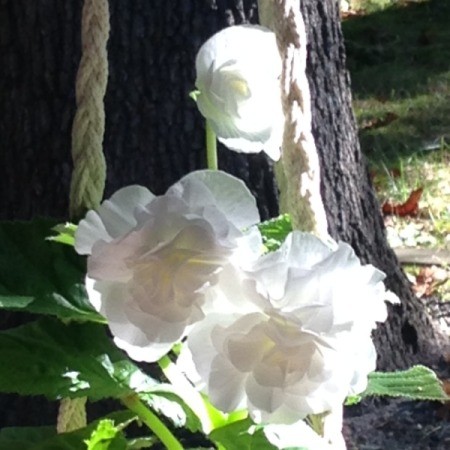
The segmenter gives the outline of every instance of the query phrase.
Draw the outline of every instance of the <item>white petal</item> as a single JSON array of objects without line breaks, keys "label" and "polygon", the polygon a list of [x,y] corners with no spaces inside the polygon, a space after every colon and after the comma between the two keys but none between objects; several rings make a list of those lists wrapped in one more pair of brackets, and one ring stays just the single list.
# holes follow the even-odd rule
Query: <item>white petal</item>
[{"label": "white petal", "polygon": [[102,291],[107,290],[105,281],[105,286],[103,289],[98,283],[98,282],[86,275],[85,281],[85,285],[89,300],[92,305],[96,311],[100,312],[102,303]]},{"label": "white petal", "polygon": [[[268,54],[272,54],[272,50],[276,48],[276,42],[274,34],[266,28],[256,25],[240,25],[226,28],[217,33],[204,43],[198,53],[196,59],[196,69],[198,78],[203,78],[210,69],[211,65],[215,62],[215,66],[218,67],[231,60],[241,60],[252,56],[252,62],[262,60],[261,55],[257,50],[261,50],[266,49]],[[256,50],[250,54],[248,49],[253,47]],[[273,67],[270,60],[266,67]],[[244,41],[246,45],[241,45]]]},{"label": "white petal", "polygon": [[166,354],[183,334],[184,324],[177,324],[178,327],[171,326],[143,313],[139,314],[139,323],[130,313],[128,305],[130,301],[129,294],[125,283],[86,280],[90,300],[93,305],[108,321],[108,325],[114,337],[116,345],[126,351],[130,357],[138,361],[154,362]]},{"label": "white petal", "polygon": [[176,193],[186,201],[191,207],[196,208],[205,207],[205,198],[209,194],[211,198],[211,202],[222,212],[231,223],[239,229],[243,229],[251,226],[259,222],[260,220],[255,198],[241,180],[226,173],[221,171],[202,170],[191,173],[184,177],[169,189],[167,194],[171,194]]},{"label": "white petal", "polygon": [[[281,158],[281,148],[279,144],[271,145],[273,144],[268,145],[265,141],[260,140],[260,136],[256,133],[253,140],[241,137],[229,137],[231,138],[218,137],[219,141],[223,143],[228,148],[240,153],[257,153],[264,151],[272,160],[277,161]],[[223,135],[223,128],[219,125],[215,130],[216,134],[219,136]]]},{"label": "white petal", "polygon": [[118,191],[108,200],[104,201],[96,211],[89,211],[84,219],[79,224],[75,237],[75,249],[80,254],[91,254],[93,244],[99,240],[103,240],[107,242],[128,232],[136,225],[135,212],[146,205],[151,202],[154,196],[149,190],[141,186],[128,186]]},{"label": "white petal", "polygon": [[116,345],[127,353],[129,357],[136,361],[152,362],[156,362],[168,353],[173,347],[174,343],[158,343],[152,342],[145,346],[129,344],[131,343],[127,339],[127,341],[121,339],[117,337],[114,337],[114,341]]},{"label": "white petal", "polygon": [[[192,354],[187,345],[183,345],[180,353],[177,359],[176,363],[178,370],[184,374],[199,391],[204,391],[206,388],[205,382],[200,376],[194,363],[193,359]],[[212,355],[211,361],[213,357]]]},{"label": "white petal", "polygon": [[237,239],[237,248],[232,259],[232,263],[245,270],[261,256],[264,249],[262,238],[261,234],[257,226],[253,226],[242,233],[244,234]]},{"label": "white petal", "polygon": [[277,410],[282,404],[284,400],[284,396],[281,385],[261,385],[251,376],[247,377],[246,390],[249,401],[252,405],[252,408],[266,412],[270,414]]},{"label": "white petal", "polygon": [[99,215],[94,211],[92,210],[87,213],[85,218],[78,225],[75,235],[75,250],[82,255],[87,255],[91,253],[94,243],[100,241],[109,242],[112,238],[108,233]]},{"label": "white petal", "polygon": [[234,368],[230,362],[218,356],[212,362],[208,387],[209,397],[211,402],[215,407],[224,412],[231,412],[245,407],[245,393],[244,389],[245,375]]},{"label": "white petal", "polygon": [[233,322],[236,319],[232,315],[218,314],[211,313],[206,316],[204,320],[197,324],[191,329],[187,339],[187,346],[192,355],[195,366],[198,374],[206,384],[208,381],[211,368],[212,362],[218,352],[212,341],[213,336],[217,337],[217,327],[220,325],[225,326]]},{"label": "white petal", "polygon": [[276,142],[272,142],[272,138],[271,140],[267,142],[264,146],[263,150],[273,161],[278,162],[281,157],[281,148],[279,144],[280,141],[281,143],[281,140],[276,140]]},{"label": "white petal", "polygon": [[212,313],[233,314],[247,314],[262,311],[267,304],[254,289],[247,289],[240,270],[233,265],[226,265],[223,269],[219,276],[217,284],[208,289],[207,294],[207,302],[204,309],[206,314]]},{"label": "white petal", "polygon": [[305,448],[311,450],[336,450],[333,446],[329,444],[321,437],[317,434],[303,421],[299,421],[290,425],[278,424],[269,424],[264,427],[264,433],[269,441],[271,443],[277,448]]},{"label": "white petal", "polygon": [[97,280],[126,281],[131,277],[131,272],[127,265],[127,260],[135,254],[139,249],[139,241],[135,233],[131,233],[124,239],[118,240],[114,240],[108,243],[102,240],[94,244],[92,254],[88,258],[88,275]]},{"label": "white petal", "polygon": [[361,338],[357,340],[360,342],[354,342],[354,353],[349,357],[359,362],[353,375],[353,377],[350,383],[350,388],[348,394],[351,395],[358,394],[362,392],[366,389],[368,381],[368,374],[376,370],[376,361],[377,357],[375,348],[371,338],[369,336]]},{"label": "white petal", "polygon": [[294,267],[303,268],[310,270],[314,266],[330,256],[333,250],[324,241],[309,233],[294,231],[287,237],[283,247],[286,246],[289,250],[289,261]]}]

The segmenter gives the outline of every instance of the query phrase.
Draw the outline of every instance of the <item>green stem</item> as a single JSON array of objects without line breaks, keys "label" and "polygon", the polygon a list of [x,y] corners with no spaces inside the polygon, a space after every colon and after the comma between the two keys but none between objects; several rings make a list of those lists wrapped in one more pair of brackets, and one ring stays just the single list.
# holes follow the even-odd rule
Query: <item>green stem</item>
[{"label": "green stem", "polygon": [[142,403],[137,395],[130,395],[121,399],[122,403],[139,417],[142,422],[146,424],[165,446],[169,450],[183,450],[183,446],[181,444],[171,432],[159,418]]},{"label": "green stem", "polygon": [[324,435],[324,417],[329,413],[323,413],[319,414],[311,414],[307,416],[306,420],[309,425],[319,436],[323,437]]},{"label": "green stem", "polygon": [[212,170],[218,170],[217,147],[217,143],[216,136],[210,125],[209,121],[207,119],[206,124],[206,136],[207,158],[207,167]]},{"label": "green stem", "polygon": [[207,434],[216,427],[217,424],[211,416],[201,395],[187,379],[184,374],[180,372],[177,366],[171,360],[168,356],[163,356],[158,362],[159,365],[167,379],[169,380],[174,389],[180,392],[180,396],[186,404],[196,415],[199,419],[202,425],[203,432]]}]

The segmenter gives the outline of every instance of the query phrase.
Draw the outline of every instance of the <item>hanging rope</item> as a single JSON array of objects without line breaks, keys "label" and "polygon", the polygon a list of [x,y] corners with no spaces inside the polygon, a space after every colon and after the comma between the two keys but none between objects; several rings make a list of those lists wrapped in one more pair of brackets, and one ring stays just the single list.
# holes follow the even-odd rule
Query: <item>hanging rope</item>
[{"label": "hanging rope", "polygon": [[[71,184],[69,212],[72,219],[77,219],[88,209],[96,208],[102,199],[106,176],[106,164],[102,148],[105,125],[105,115],[103,99],[105,94],[108,76],[107,43],[110,29],[109,10],[108,0],[85,0],[83,5],[81,34],[82,46],[82,55],[76,81],[76,96],[77,108],[72,129],[72,148],[73,168]],[[61,400],[57,420],[57,433],[72,431],[86,426],[86,397],[73,399],[66,398]]]},{"label": "hanging rope", "polygon": [[285,117],[285,127],[282,148],[282,158],[276,169],[276,175],[280,190],[280,210],[291,215],[294,228],[312,233],[324,238],[328,236],[326,216],[320,193],[320,169],[317,151],[311,129],[311,110],[309,85],[306,75],[307,38],[304,21],[301,13],[299,0],[258,0],[260,23],[276,32],[279,49],[283,63],[281,81],[281,92]]},{"label": "hanging rope", "polygon": [[[260,23],[276,32],[278,45],[283,62],[281,81],[281,92],[285,117],[285,127],[282,148],[282,157],[276,168],[277,181],[280,189],[280,210],[291,215],[294,228],[313,233],[322,238],[328,237],[326,216],[320,192],[320,169],[318,155],[311,129],[311,106],[309,85],[306,74],[307,48],[307,39],[304,21],[300,8],[300,0],[258,0]],[[337,408],[320,419],[322,423],[324,438],[334,450],[346,450],[346,445],[342,435],[342,408]]]},{"label": "hanging rope", "polygon": [[102,148],[105,124],[104,97],[106,89],[108,74],[107,45],[110,29],[108,0],[85,0],[82,12],[82,55],[76,81],[76,97],[77,109],[72,128],[72,149],[73,169],[70,196],[70,214],[72,218],[79,218],[86,210],[97,207],[102,199],[106,176],[106,164]]},{"label": "hanging rope", "polygon": [[61,433],[73,431],[86,426],[87,422],[85,405],[87,400],[86,397],[73,399],[65,398],[61,400],[58,413],[57,424],[57,433]]}]

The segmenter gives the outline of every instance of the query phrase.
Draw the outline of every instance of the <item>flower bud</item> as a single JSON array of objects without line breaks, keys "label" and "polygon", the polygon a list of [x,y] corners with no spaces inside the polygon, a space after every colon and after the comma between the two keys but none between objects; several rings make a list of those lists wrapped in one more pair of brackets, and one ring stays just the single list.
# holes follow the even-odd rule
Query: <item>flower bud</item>
[{"label": "flower bud", "polygon": [[197,73],[196,86],[199,91],[197,102],[199,110],[210,123],[219,140],[230,149],[245,153],[256,153],[263,150],[274,160],[279,160],[284,124],[284,116],[282,110],[280,80],[282,64],[274,33],[264,27],[253,25],[240,25],[227,28],[212,36],[199,50],[196,60],[196,69]]}]

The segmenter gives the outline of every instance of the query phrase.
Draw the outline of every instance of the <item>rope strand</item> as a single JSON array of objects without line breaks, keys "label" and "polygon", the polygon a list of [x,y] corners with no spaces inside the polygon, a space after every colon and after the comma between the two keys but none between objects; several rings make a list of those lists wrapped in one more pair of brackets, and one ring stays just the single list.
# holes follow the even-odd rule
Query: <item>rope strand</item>
[{"label": "rope strand", "polygon": [[[104,97],[106,90],[108,75],[107,42],[109,37],[110,25],[108,0],[85,0],[83,5],[81,37],[82,43],[82,55],[76,81],[76,98],[77,108],[72,129],[72,150],[73,168],[70,193],[69,212],[72,219],[77,219],[88,210],[98,206],[103,196],[106,177],[106,164],[103,152],[103,142],[105,123]],[[60,403],[57,421],[57,433],[69,432],[86,426],[86,398],[80,398],[74,399],[64,398]]]},{"label": "rope strand", "polygon": [[107,44],[110,28],[108,0],[85,0],[82,13],[82,55],[76,81],[76,99],[77,107],[72,130],[72,149],[73,169],[70,196],[70,214],[72,218],[79,218],[86,210],[97,207],[102,199],[106,177],[106,164],[102,148],[105,125],[104,97],[106,89],[108,74]]},{"label": "rope strand", "polygon": [[294,228],[313,233],[320,237],[324,238],[328,236],[326,216],[320,193],[320,169],[318,155],[311,129],[311,107],[309,86],[306,74],[307,40],[305,26],[301,12],[299,0],[259,0],[258,4],[261,24],[273,30],[276,34],[279,48],[283,63],[281,81],[281,91],[285,121],[285,127],[282,148],[282,157],[276,168],[276,175],[280,190],[280,211],[290,213]]}]

